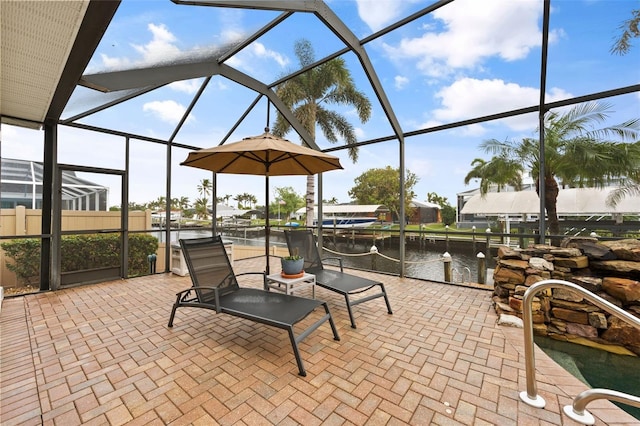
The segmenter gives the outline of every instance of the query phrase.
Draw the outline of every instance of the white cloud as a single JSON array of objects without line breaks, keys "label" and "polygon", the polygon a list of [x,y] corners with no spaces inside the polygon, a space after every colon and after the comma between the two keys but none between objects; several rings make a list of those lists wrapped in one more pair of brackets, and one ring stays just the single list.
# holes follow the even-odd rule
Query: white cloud
[{"label": "white cloud", "polygon": [[183,92],[189,94],[195,94],[202,84],[202,80],[198,79],[190,80],[177,81],[172,83],[167,86],[179,92]]},{"label": "white cloud", "polygon": [[164,24],[157,25],[153,23],[148,23],[147,28],[152,35],[152,39],[146,44],[131,44],[132,48],[141,55],[141,59],[136,61],[126,58],[120,58],[110,57],[104,53],[100,55],[104,66],[110,70],[122,69],[137,64],[150,64],[166,62],[180,56],[181,52],[175,43],[177,39],[168,29]]},{"label": "white cloud", "polygon": [[285,56],[273,50],[268,49],[261,43],[255,42],[253,43],[225,62],[228,65],[246,72],[253,73],[259,72],[259,68],[263,66],[265,62],[258,62],[261,60],[273,60],[282,68],[289,64],[289,59]]},{"label": "white cloud", "polygon": [[168,29],[164,24],[156,25],[151,22],[148,26],[149,31],[152,33],[153,37],[152,41],[144,45],[139,45],[133,44],[134,49],[141,54],[145,63],[151,63],[162,62],[178,56],[180,54],[180,50],[175,44],[176,38]]},{"label": "white cloud", "polygon": [[[166,101],[157,101],[149,102],[143,105],[143,111],[150,112],[162,120],[171,124],[177,124],[185,113],[186,109],[184,106],[172,100],[168,100]],[[194,119],[192,115],[190,114],[187,119],[188,122]]]},{"label": "white cloud", "polygon": [[359,16],[369,27],[374,32],[381,29],[399,18],[410,4],[416,2],[416,0],[409,1],[405,0],[400,1],[394,0],[357,0],[357,8]]},{"label": "white cloud", "polygon": [[401,90],[410,82],[409,78],[402,76],[398,75],[394,77],[394,81],[396,89]]},{"label": "white cloud", "polygon": [[[431,14],[442,26],[441,31],[436,31],[434,26],[424,26],[424,33],[420,37],[403,39],[397,46],[385,45],[385,49],[391,58],[400,61],[411,59],[415,60],[418,68],[423,74],[437,78],[449,75],[456,69],[472,69],[480,67],[483,61],[491,57],[499,57],[506,61],[513,61],[525,58],[533,48],[541,45],[541,30],[538,25],[542,11],[542,4],[536,0],[494,0],[490,1],[458,0],[437,10]],[[558,37],[554,32],[552,39]]]},{"label": "white cloud", "polygon": [[266,58],[275,60],[281,67],[285,66],[289,63],[288,59],[279,53],[273,50],[267,49],[262,43],[256,42],[252,43],[250,47],[254,55],[259,58]]},{"label": "white cloud", "polygon": [[[441,99],[441,108],[434,110],[432,120],[439,123],[457,121],[475,117],[493,114],[515,109],[537,105],[539,101],[539,89],[530,87],[526,87],[513,83],[508,83],[500,79],[484,80],[469,78],[459,80],[448,86],[443,88],[435,95]],[[500,120],[512,130],[522,131],[535,129],[537,125],[537,113]],[[547,102],[570,98],[572,95],[559,88],[551,88],[546,97]],[[467,135],[481,135],[484,130],[484,125],[480,124],[466,127],[464,131]]]}]

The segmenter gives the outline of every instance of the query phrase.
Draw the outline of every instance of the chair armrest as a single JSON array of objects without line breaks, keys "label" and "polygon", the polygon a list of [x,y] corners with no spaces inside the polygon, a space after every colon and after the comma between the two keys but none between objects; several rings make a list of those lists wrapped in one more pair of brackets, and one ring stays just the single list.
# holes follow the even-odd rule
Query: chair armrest
[{"label": "chair armrest", "polygon": [[177,299],[176,306],[180,301],[185,302],[190,302],[197,299],[197,294],[190,299],[186,299],[192,291],[196,292],[196,290],[214,290],[215,306],[216,313],[220,313],[219,304],[219,290],[217,287],[201,286],[197,287],[193,286],[189,288],[176,293]]},{"label": "chair armrest", "polygon": [[245,272],[243,273],[235,274],[236,278],[245,275],[262,275],[263,277],[263,289],[266,290],[268,289],[267,284],[267,278],[266,272]]},{"label": "chair armrest", "polygon": [[343,261],[341,257],[327,257],[320,260],[324,263],[326,260],[330,260],[332,261],[337,260],[339,265],[340,271],[343,272]]}]

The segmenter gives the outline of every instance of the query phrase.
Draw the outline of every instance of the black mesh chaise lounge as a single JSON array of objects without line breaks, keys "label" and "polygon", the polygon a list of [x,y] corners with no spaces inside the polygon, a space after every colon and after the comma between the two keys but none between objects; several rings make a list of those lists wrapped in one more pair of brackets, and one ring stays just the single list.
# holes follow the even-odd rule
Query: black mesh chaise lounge
[{"label": "black mesh chaise lounge", "polygon": [[[282,329],[288,332],[300,375],[307,376],[297,344],[328,320],[335,340],[340,340],[336,327],[326,302],[254,288],[240,288],[237,277],[250,274],[261,274],[263,278],[263,287],[267,277],[264,273],[252,272],[235,275],[220,236],[192,239],[181,239],[180,243],[192,282],[192,287],[179,293],[173,306],[168,326],[172,327],[177,308],[182,307],[204,308],[239,317]],[[305,318],[320,306],[324,307],[324,315],[296,336],[294,326]]]},{"label": "black mesh chaise lounge", "polygon": [[[343,295],[345,299],[352,328],[356,328],[352,310],[352,306],[383,296],[389,314],[393,313],[383,283],[375,281],[344,272],[341,258],[321,258],[317,245],[316,238],[311,230],[284,230],[288,248],[290,254],[297,254],[304,257],[304,271],[315,275],[316,285]],[[338,260],[340,270],[324,269],[323,262],[331,259]],[[352,301],[351,296],[371,290],[379,286],[379,292],[367,295]]]}]

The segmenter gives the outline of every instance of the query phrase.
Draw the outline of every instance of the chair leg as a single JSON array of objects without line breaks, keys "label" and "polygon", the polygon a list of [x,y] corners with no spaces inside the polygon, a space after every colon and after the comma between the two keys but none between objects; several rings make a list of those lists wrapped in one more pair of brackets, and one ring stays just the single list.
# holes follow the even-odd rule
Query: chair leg
[{"label": "chair leg", "polygon": [[169,328],[173,327],[173,323],[176,311],[179,305],[180,296],[177,296],[177,299],[173,306],[168,325]]},{"label": "chair leg", "polygon": [[169,321],[168,326],[169,328],[173,327],[173,322],[175,314],[177,307],[175,304],[172,309],[172,310]]},{"label": "chair leg", "polygon": [[349,298],[349,294],[347,293],[345,293],[345,299],[348,312],[352,328],[355,329],[357,328],[355,322],[353,315],[351,304]]},{"label": "chair leg", "polygon": [[323,306],[327,315],[328,315],[331,328],[334,336],[334,340],[339,341],[340,339],[333,319],[329,309],[327,302],[323,303]]},{"label": "chair leg", "polygon": [[289,327],[288,330],[289,335],[293,350],[295,356],[299,371],[299,375],[305,377],[306,377],[306,373],[297,344],[293,329],[293,327]]},{"label": "chair leg", "polygon": [[386,291],[383,284],[381,282],[380,284],[382,293],[388,310],[388,314],[393,314],[392,309],[390,305],[389,299],[388,299]]}]

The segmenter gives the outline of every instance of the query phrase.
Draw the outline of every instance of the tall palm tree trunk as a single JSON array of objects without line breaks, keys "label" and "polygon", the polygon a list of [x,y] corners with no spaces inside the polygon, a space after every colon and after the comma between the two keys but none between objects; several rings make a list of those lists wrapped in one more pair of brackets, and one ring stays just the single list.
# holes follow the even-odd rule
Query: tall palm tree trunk
[{"label": "tall palm tree trunk", "polygon": [[[552,176],[546,176],[544,184],[545,186],[545,207],[549,224],[548,228],[551,235],[559,235],[560,231],[559,222],[557,211],[557,199],[559,192],[559,188],[556,179]],[[551,240],[552,245],[560,246],[561,239],[556,237]],[[539,180],[536,183],[536,190],[539,197]]]},{"label": "tall palm tree trunk", "polygon": [[[306,227],[313,227],[314,217],[314,209],[315,183],[315,175],[307,175],[306,193],[305,197],[306,205]],[[320,224],[320,217],[319,222]]]},{"label": "tall palm tree trunk", "polygon": [[[315,184],[315,175],[308,175],[306,185],[305,205],[306,217],[306,227],[313,227],[314,223],[314,210]],[[309,121],[309,125],[307,129],[313,141],[315,141],[315,115],[312,122],[311,118]],[[320,224],[323,218],[318,218],[318,224]]]}]

